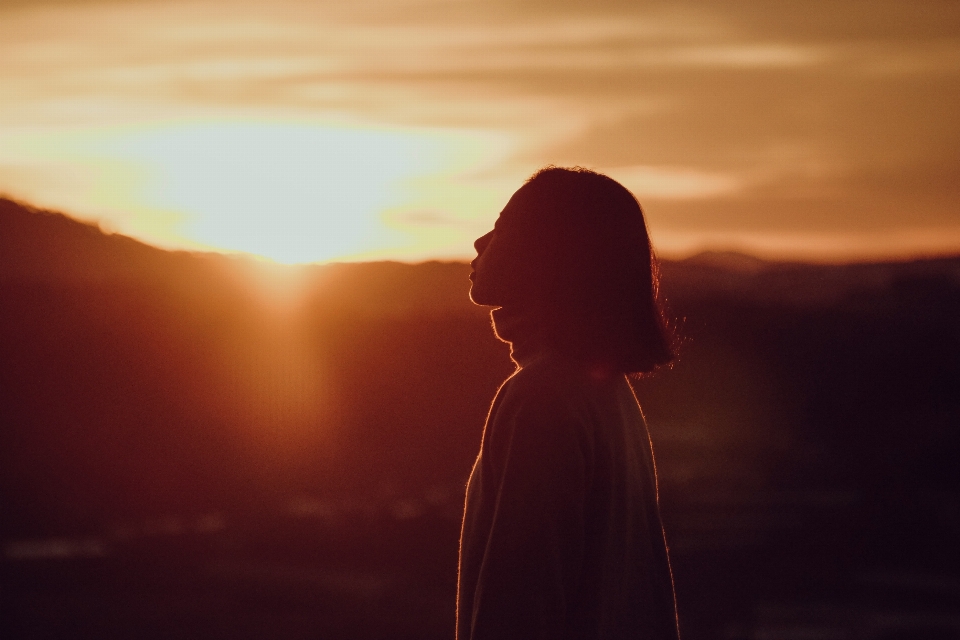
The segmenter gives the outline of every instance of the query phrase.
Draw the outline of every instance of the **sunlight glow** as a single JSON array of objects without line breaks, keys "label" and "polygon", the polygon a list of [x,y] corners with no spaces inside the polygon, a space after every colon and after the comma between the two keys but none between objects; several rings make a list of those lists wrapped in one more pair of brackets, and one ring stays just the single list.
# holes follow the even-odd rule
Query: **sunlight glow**
[{"label": "sunlight glow", "polygon": [[[329,125],[301,122],[219,120],[211,122],[180,122],[110,128],[6,134],[0,161],[37,171],[37,193],[23,194],[33,202],[63,207],[99,221],[103,227],[167,247],[215,249],[250,253],[288,264],[387,255],[415,255],[427,248],[442,252],[444,245],[474,233],[473,217],[487,213],[475,206],[495,207],[500,195],[483,186],[444,188],[444,184],[481,166],[496,142],[477,133]],[[41,175],[55,172],[63,180],[56,190]],[[29,185],[22,170],[16,185]]]},{"label": "sunlight glow", "polygon": [[631,189],[650,214],[653,236],[676,239],[661,248],[742,246],[815,257],[832,245],[831,255],[913,255],[904,237],[925,252],[956,252],[960,118],[960,40],[950,28],[960,14],[952,2],[926,13],[892,1],[871,6],[869,20],[851,7],[797,13],[770,2],[749,11],[716,3],[540,3],[519,10],[515,2],[479,2],[248,0],[140,0],[136,2],[0,2],[0,194],[87,220],[161,247],[247,252],[280,261],[471,259],[473,238],[487,231],[512,192],[533,172],[546,164],[581,165],[610,174]]}]

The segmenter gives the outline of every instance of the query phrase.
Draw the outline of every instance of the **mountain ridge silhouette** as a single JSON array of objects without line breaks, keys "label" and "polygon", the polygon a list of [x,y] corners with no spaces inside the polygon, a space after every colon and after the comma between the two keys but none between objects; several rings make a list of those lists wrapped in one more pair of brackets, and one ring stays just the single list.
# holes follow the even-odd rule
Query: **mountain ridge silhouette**
[{"label": "mountain ridge silhouette", "polygon": [[[239,256],[166,251],[66,218],[0,199],[0,550],[0,596],[40,629],[52,612],[72,625],[81,607],[98,613],[106,600],[129,614],[116,637],[150,636],[157,605],[193,630],[223,628],[246,634],[245,622],[287,619],[292,600],[306,628],[341,618],[344,591],[324,591],[297,577],[332,571],[397,579],[388,599],[346,601],[360,619],[398,594],[435,600],[428,628],[450,629],[464,484],[478,449],[485,416],[498,386],[513,370],[506,346],[494,339],[486,309],[470,304],[467,263],[348,263],[286,268]],[[728,611],[750,612],[777,590],[809,603],[803,590],[857,594],[862,575],[955,575],[960,451],[960,258],[840,265],[758,262],[748,257],[707,255],[661,265],[661,289],[686,341],[674,366],[634,383],[656,448],[661,506],[685,619],[712,629],[730,629]],[[10,555],[64,541],[104,556],[33,562]],[[241,605],[224,611],[225,583],[216,575],[246,575]],[[384,637],[384,633],[347,633],[351,638]],[[393,617],[382,614],[383,629],[392,629]]]}]

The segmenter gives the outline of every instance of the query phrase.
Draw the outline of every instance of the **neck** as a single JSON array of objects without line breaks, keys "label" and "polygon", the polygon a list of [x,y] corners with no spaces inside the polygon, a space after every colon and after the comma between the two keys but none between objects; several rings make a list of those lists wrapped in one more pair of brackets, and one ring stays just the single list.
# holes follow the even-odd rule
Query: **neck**
[{"label": "neck", "polygon": [[597,357],[589,357],[570,351],[549,338],[545,328],[545,322],[542,317],[532,310],[513,307],[507,308],[503,307],[492,311],[491,315],[497,336],[511,345],[511,359],[521,368],[546,355],[551,354],[560,356],[572,362],[577,362],[597,380],[609,379],[620,374],[612,360]]},{"label": "neck", "polygon": [[499,338],[511,345],[511,358],[521,368],[539,357],[545,349],[540,330],[540,324],[536,319],[534,314],[530,311],[512,308],[500,308],[492,311],[491,315],[496,333]]}]

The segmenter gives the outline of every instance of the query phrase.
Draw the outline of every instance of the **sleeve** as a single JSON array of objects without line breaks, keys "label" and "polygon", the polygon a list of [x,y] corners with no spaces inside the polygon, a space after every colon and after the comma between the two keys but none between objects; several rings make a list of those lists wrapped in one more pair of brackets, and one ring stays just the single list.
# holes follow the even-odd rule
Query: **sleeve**
[{"label": "sleeve", "polygon": [[544,402],[535,398],[512,408],[504,406],[494,421],[480,459],[488,517],[469,543],[482,546],[475,551],[480,560],[469,623],[469,640],[544,639],[562,638],[580,572],[583,550],[586,463],[582,443],[582,427],[573,415],[566,415],[556,403]]}]

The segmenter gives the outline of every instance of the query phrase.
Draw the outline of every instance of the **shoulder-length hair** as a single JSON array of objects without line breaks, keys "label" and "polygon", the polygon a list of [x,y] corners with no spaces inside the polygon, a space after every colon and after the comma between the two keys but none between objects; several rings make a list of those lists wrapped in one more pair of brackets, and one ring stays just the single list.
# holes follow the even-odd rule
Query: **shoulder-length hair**
[{"label": "shoulder-length hair", "polygon": [[642,208],[633,194],[615,180],[587,169],[549,166],[536,172],[514,196],[508,209],[501,215],[502,231],[510,236],[520,258],[520,273],[530,308],[536,315],[539,338],[551,347],[580,359],[599,363],[625,373],[645,373],[674,359],[676,338],[668,326],[659,295],[657,262],[653,253]]}]

